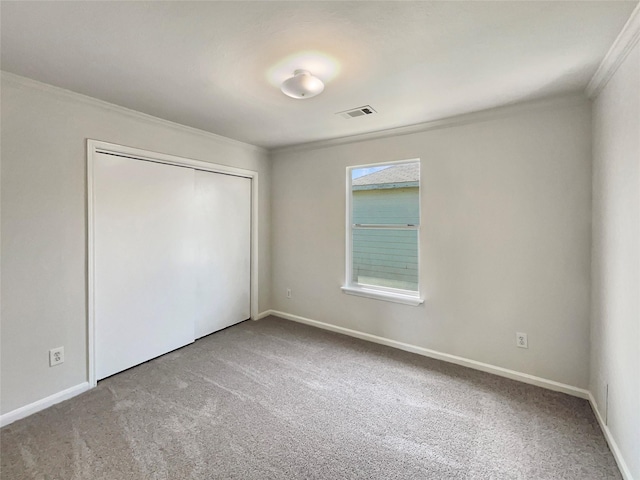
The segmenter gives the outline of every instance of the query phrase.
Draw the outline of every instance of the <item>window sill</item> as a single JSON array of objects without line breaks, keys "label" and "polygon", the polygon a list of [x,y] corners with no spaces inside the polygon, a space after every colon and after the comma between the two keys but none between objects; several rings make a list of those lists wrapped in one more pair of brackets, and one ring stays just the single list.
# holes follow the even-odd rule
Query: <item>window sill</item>
[{"label": "window sill", "polygon": [[417,306],[425,302],[417,295],[408,295],[399,293],[382,291],[360,287],[348,286],[341,287],[343,292],[347,294],[380,300],[403,304],[413,306]]}]

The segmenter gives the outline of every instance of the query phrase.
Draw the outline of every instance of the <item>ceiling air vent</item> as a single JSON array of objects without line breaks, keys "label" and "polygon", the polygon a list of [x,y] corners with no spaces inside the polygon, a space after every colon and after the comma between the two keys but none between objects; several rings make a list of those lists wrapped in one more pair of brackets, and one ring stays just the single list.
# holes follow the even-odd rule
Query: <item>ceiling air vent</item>
[{"label": "ceiling air vent", "polygon": [[377,111],[368,105],[360,107],[341,112],[335,114],[347,119],[363,116],[375,114]]}]

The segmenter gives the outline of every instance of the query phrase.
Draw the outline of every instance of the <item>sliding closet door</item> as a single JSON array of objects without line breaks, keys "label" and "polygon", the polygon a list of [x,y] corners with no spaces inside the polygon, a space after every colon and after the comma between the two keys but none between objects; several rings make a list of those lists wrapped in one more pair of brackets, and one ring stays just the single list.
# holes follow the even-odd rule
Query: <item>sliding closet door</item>
[{"label": "sliding closet door", "polygon": [[94,163],[94,270],[95,354],[97,379],[101,379],[194,341],[194,331],[196,278],[194,274],[194,215],[193,210],[194,170],[185,168],[103,154],[97,154]]},{"label": "sliding closet door", "polygon": [[201,171],[195,171],[196,217],[195,222],[196,228],[197,290],[196,339],[249,318],[250,314],[250,256],[251,234],[251,180],[247,178]]}]

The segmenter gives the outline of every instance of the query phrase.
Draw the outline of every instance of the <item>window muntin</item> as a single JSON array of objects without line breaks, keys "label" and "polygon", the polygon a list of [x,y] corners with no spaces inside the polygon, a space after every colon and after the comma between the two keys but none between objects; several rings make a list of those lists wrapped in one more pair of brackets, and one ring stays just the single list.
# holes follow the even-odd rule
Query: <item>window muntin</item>
[{"label": "window muntin", "polygon": [[353,167],[348,168],[348,195],[347,284],[344,290],[355,289],[384,292],[385,296],[394,295],[418,297],[419,288],[419,236],[420,214],[419,186],[420,168],[419,160],[406,161]]}]

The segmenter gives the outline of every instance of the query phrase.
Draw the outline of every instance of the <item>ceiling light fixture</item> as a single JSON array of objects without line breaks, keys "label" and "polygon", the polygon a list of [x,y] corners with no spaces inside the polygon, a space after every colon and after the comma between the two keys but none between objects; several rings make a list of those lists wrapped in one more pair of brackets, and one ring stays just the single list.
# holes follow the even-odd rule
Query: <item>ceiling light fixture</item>
[{"label": "ceiling light fixture", "polygon": [[298,69],[294,71],[294,76],[286,80],[282,83],[281,90],[287,96],[298,99],[304,99],[313,97],[321,93],[324,89],[324,83],[318,78],[314,76],[307,70]]}]

